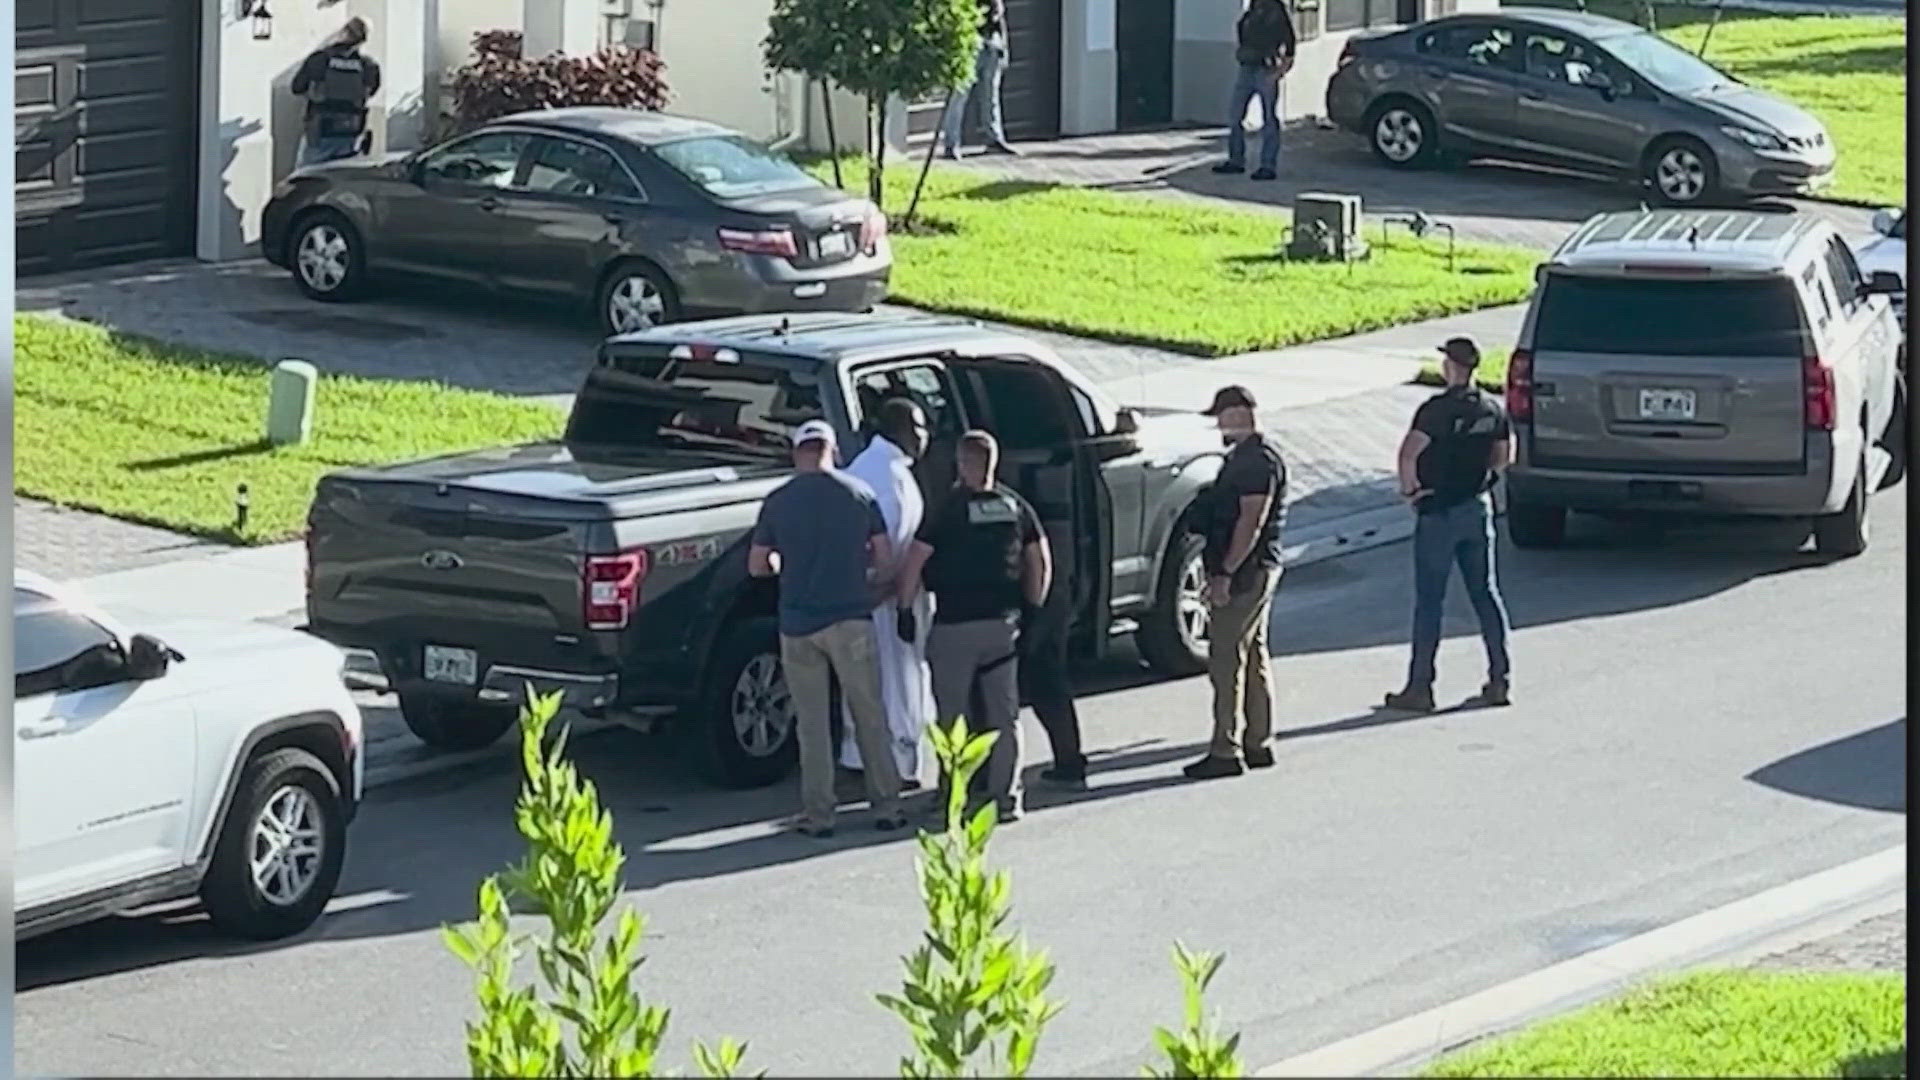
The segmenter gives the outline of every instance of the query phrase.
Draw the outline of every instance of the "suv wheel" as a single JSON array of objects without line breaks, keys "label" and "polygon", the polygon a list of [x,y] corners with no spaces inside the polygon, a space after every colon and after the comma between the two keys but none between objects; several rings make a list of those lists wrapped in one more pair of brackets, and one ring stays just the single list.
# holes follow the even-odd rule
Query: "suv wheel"
[{"label": "suv wheel", "polygon": [[608,337],[640,331],[678,320],[680,311],[677,293],[665,274],[647,263],[629,262],[618,265],[607,275],[596,300],[601,328]]},{"label": "suv wheel", "polygon": [[1157,583],[1154,606],[1143,618],[1136,638],[1143,657],[1154,670],[1171,677],[1186,677],[1204,672],[1208,666],[1208,630],[1210,614],[1206,596],[1206,574],[1202,557],[1203,537],[1184,533],[1171,547]]},{"label": "suv wheel", "polygon": [[358,234],[345,219],[332,212],[318,212],[303,218],[292,234],[288,259],[297,287],[309,298],[324,301],[339,301],[353,298],[361,291],[365,274],[363,249]]},{"label": "suv wheel", "polygon": [[1846,503],[1838,513],[1816,517],[1813,532],[1815,550],[1820,554],[1836,558],[1849,558],[1862,554],[1869,544],[1867,462],[1863,454]]},{"label": "suv wheel", "polygon": [[1564,542],[1568,515],[1567,508],[1517,500],[1509,492],[1506,515],[1509,539],[1516,548],[1533,549],[1557,547]]},{"label": "suv wheel", "polygon": [[414,735],[435,749],[450,751],[476,750],[491,745],[516,722],[518,714],[516,707],[487,705],[468,700],[445,698],[427,694],[400,692],[399,705],[404,723]]},{"label": "suv wheel", "polygon": [[1423,166],[1434,160],[1438,152],[1438,129],[1431,113],[1424,106],[1407,99],[1393,99],[1375,107],[1367,126],[1370,145],[1376,157],[1391,167],[1412,168]]},{"label": "suv wheel", "polygon": [[316,921],[334,894],[344,859],[345,817],[338,781],[317,757],[295,747],[265,753],[248,763],[220,831],[208,873],[201,886],[201,899],[215,927],[225,933],[257,940],[277,939],[301,932]]},{"label": "suv wheel", "polygon": [[697,713],[684,727],[697,766],[713,783],[732,788],[762,787],[778,781],[791,771],[797,759],[797,715],[784,677],[775,620],[767,616],[749,619],[724,632],[710,665],[710,675]]},{"label": "suv wheel", "polygon": [[1671,138],[1657,143],[1648,153],[1644,167],[1644,180],[1661,202],[1670,206],[1699,206],[1717,190],[1719,181],[1717,163],[1711,150],[1704,144],[1690,138]]}]

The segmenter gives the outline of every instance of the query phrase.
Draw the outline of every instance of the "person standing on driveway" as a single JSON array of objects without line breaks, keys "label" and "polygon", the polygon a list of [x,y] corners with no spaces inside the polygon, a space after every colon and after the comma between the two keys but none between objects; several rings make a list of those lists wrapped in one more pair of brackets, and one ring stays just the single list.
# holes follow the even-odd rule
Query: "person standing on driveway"
[{"label": "person standing on driveway", "polygon": [[757,578],[779,574],[779,626],[783,672],[796,714],[802,785],[802,811],[795,830],[812,837],[832,836],[836,807],[830,709],[830,682],[836,675],[849,707],[864,761],[866,784],[877,828],[888,832],[906,825],[899,803],[901,787],[887,731],[870,612],[889,588],[892,556],[884,521],[871,489],[834,468],[836,437],[830,423],[815,419],[796,427],[791,440],[796,474],[766,499],[751,537],[748,572]]},{"label": "person standing on driveway", "polygon": [[1051,744],[1053,764],[1041,773],[1043,780],[1063,788],[1082,791],[1087,785],[1087,766],[1069,667],[1069,637],[1072,619],[1070,590],[1065,580],[1055,576],[1044,605],[1026,610],[1019,638],[1018,678],[1023,697],[1030,703]]},{"label": "person standing on driveway", "polygon": [[[935,614],[927,649],[938,723],[944,728],[969,711],[972,729],[998,734],[985,770],[985,794],[995,802],[1001,822],[1010,823],[1021,815],[1018,659],[1018,624],[1023,606],[1043,604],[1051,583],[1051,553],[1037,515],[1024,498],[994,480],[999,444],[988,432],[975,430],[962,435],[957,448],[958,483],[927,516],[901,571],[898,600],[903,608],[913,603],[923,586],[934,594]],[[943,790],[954,778],[941,776]]]},{"label": "person standing on driveway", "polygon": [[301,167],[350,157],[364,151],[368,101],[380,89],[381,76],[378,64],[360,50],[369,36],[366,22],[358,16],[349,19],[340,32],[327,44],[309,55],[295,72],[290,85],[291,93],[306,99],[305,128],[298,160]]},{"label": "person standing on driveway", "polygon": [[1230,99],[1227,161],[1215,166],[1213,172],[1224,175],[1244,173],[1246,166],[1245,116],[1250,103],[1257,99],[1261,106],[1261,140],[1260,163],[1251,179],[1265,181],[1275,179],[1281,140],[1281,81],[1294,64],[1297,41],[1286,0],[1251,0],[1237,23],[1237,53],[1238,73]]},{"label": "person standing on driveway", "polygon": [[[907,791],[918,786],[920,743],[934,708],[924,646],[932,615],[931,597],[923,596],[904,618],[894,603],[884,602],[872,610],[872,621],[885,712],[898,772]],[[926,413],[911,400],[896,398],[885,401],[876,412],[875,433],[864,450],[848,466],[847,473],[871,488],[886,526],[890,551],[904,558],[924,518],[924,500],[912,467],[928,446],[929,431]],[[843,702],[842,766],[862,770],[856,726]]]},{"label": "person standing on driveway", "polygon": [[1404,690],[1386,695],[1388,709],[1427,713],[1434,709],[1435,658],[1441,635],[1445,598],[1453,567],[1457,565],[1476,614],[1488,657],[1488,681],[1468,706],[1504,706],[1510,702],[1509,618],[1497,585],[1491,489],[1512,458],[1511,424],[1500,402],[1479,390],[1472,377],[1481,355],[1473,340],[1455,337],[1441,347],[1446,389],[1420,406],[1400,447],[1397,466],[1400,489],[1417,513],[1414,546],[1415,599],[1408,681]]},{"label": "person standing on driveway", "polygon": [[1256,429],[1256,400],[1244,386],[1228,386],[1218,391],[1205,415],[1215,417],[1224,441],[1231,448],[1213,486],[1205,516],[1203,560],[1208,577],[1209,627],[1209,671],[1213,687],[1214,728],[1208,754],[1183,770],[1187,778],[1199,780],[1238,776],[1246,768],[1272,767],[1272,675],[1267,639],[1272,598],[1281,574],[1281,536],[1288,474],[1278,449]]},{"label": "person standing on driveway", "polygon": [[1005,0],[980,0],[981,15],[980,42],[973,73],[968,81],[954,88],[942,121],[942,134],[945,157],[958,160],[961,151],[963,122],[969,102],[978,96],[981,101],[990,147],[1002,153],[1017,156],[1018,152],[1007,140],[1004,129],[1001,88],[1009,53]]}]

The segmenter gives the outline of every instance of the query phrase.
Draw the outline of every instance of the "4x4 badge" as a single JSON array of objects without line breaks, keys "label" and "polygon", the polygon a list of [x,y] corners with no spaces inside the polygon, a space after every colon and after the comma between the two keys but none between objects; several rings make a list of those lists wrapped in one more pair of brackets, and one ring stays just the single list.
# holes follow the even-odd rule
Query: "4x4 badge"
[{"label": "4x4 badge", "polygon": [[452,570],[461,567],[465,562],[455,553],[443,550],[431,550],[424,553],[421,557],[421,564],[428,569],[439,570]]}]

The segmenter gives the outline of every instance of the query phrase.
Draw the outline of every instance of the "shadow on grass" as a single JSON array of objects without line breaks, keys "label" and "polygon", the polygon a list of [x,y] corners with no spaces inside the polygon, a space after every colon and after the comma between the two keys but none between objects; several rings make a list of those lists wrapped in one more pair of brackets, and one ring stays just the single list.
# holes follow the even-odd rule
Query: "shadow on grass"
[{"label": "shadow on grass", "polygon": [[1828,52],[1799,52],[1793,55],[1741,64],[1741,74],[1765,79],[1771,77],[1869,75],[1904,76],[1907,54],[1905,47],[1898,45],[1863,45],[1854,48]]},{"label": "shadow on grass", "polygon": [[1026,180],[1000,180],[949,193],[945,197],[960,200],[993,202],[1006,201],[1030,195],[1064,189],[1064,185]]},{"label": "shadow on grass", "polygon": [[1888,1078],[1907,1076],[1906,1044],[1898,1047],[1856,1056],[1841,1063],[1839,1075],[1844,1078]]},{"label": "shadow on grass", "polygon": [[132,462],[127,466],[130,471],[141,472],[151,472],[210,463],[271,452],[275,446],[265,438],[248,443]]}]

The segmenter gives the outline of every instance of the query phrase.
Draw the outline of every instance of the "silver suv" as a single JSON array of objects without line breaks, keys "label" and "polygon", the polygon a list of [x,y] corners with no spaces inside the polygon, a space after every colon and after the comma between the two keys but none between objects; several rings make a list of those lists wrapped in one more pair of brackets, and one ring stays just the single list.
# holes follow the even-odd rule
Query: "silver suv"
[{"label": "silver suv", "polygon": [[1864,278],[1847,246],[1818,218],[1764,211],[1642,210],[1598,215],[1585,223],[1545,263],[1508,370],[1507,403],[1516,427],[1517,459],[1508,479],[1510,537],[1520,547],[1551,546],[1563,538],[1568,511],[1813,518],[1816,550],[1835,556],[1858,555],[1866,546],[1868,493],[1898,482],[1906,470],[1903,338],[1885,294],[1893,287],[1884,275]]}]

